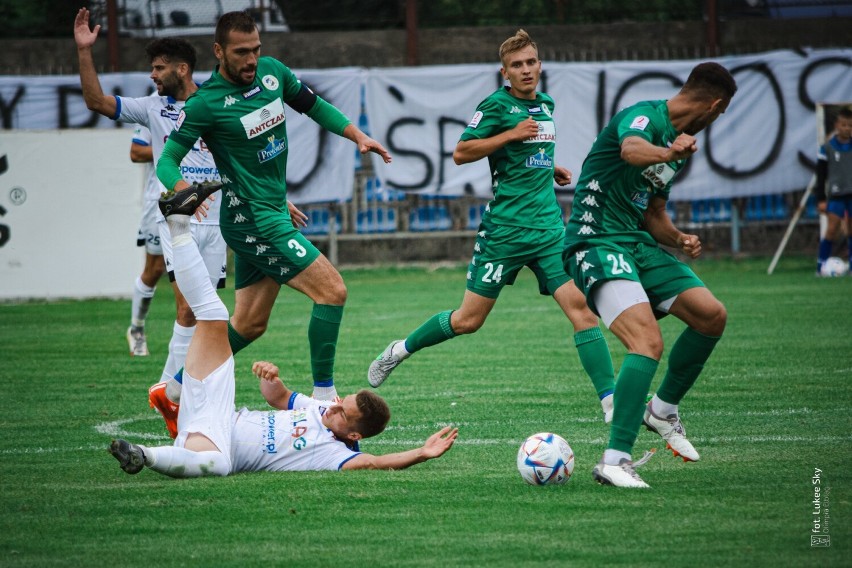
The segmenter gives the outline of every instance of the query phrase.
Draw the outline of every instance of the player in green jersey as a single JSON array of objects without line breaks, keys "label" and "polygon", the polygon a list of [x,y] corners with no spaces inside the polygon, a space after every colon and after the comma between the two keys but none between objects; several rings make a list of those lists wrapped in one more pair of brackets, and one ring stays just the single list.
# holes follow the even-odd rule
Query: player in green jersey
[{"label": "player in green jersey", "polygon": [[459,165],[487,157],[492,176],[494,197],[485,209],[467,276],[467,287],[460,309],[437,313],[404,339],[392,342],[369,367],[368,381],[377,388],[405,358],[418,351],[460,335],[474,333],[482,326],[505,285],[511,285],[522,268],[527,265],[537,277],[541,294],[552,295],[572,324],[582,364],[591,377],[601,400],[605,420],[609,421],[614,385],[614,373],[610,353],[595,316],[586,305],[584,297],[565,273],[561,259],[564,225],[553,187],[554,180],[560,185],[570,184],[571,172],[554,164],[556,133],[553,120],[554,102],[548,95],[536,91],[541,73],[541,64],[536,45],[525,31],[520,30],[500,46],[501,74],[510,83],[482,101],[454,151],[454,160]]},{"label": "player in green jersey", "polygon": [[202,138],[213,155],[224,185],[220,224],[225,240],[235,253],[235,307],[228,329],[232,352],[236,353],[264,333],[282,283],[305,294],[314,301],[308,332],[315,398],[327,400],[337,397],[332,377],[339,329],[347,293],[344,282],[335,268],[293,225],[287,205],[286,167],[289,144],[287,136],[284,104],[307,115],[325,129],[353,141],[362,153],[377,152],[388,164],[392,159],[383,146],[359,130],[347,117],[300,82],[290,69],[276,59],[260,56],[261,43],[257,26],[248,12],[228,12],[219,19],[215,34],[214,52],[219,62],[210,79],[187,101],[157,165],[157,175],[166,187],[179,191],[187,187],[178,165],[197,139]]},{"label": "player in green jersey", "polygon": [[[712,124],[727,108],[738,87],[727,69],[713,62],[696,65],[680,91],[672,99],[641,102],[617,113],[595,140],[585,160],[577,187],[572,214],[566,227],[564,259],[566,269],[585,294],[589,305],[629,350],[616,380],[614,413],[608,446],[592,474],[600,483],[625,487],[649,487],[633,470],[644,461],[631,462],[631,452],[642,423],[667,441],[667,447],[686,461],[697,461],[700,457],[686,437],[678,412],[678,404],[694,383],[723,332],[727,316],[726,310],[688,266],[658,245],[675,248],[694,259],[702,253],[699,236],[681,232],[672,223],[665,208],[674,177],[697,150],[696,134]],[[672,347],[666,375],[651,401],[644,403],[664,347],[657,318],[669,313],[688,325]]]}]

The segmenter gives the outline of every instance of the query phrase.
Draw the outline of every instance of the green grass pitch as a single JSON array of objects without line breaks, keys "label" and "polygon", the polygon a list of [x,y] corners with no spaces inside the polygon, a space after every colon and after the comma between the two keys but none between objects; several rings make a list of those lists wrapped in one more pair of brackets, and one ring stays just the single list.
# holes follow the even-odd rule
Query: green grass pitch
[{"label": "green grass pitch", "polygon": [[[654,446],[661,450],[640,472],[653,489],[634,491],[598,486],[590,476],[608,438],[594,391],[578,360],[569,324],[552,300],[539,296],[531,272],[523,272],[516,286],[506,289],[482,330],[421,352],[403,364],[380,390],[394,413],[387,432],[362,444],[363,451],[381,453],[410,449],[445,424],[460,427],[458,444],[443,458],[396,472],[253,473],[213,479],[173,480],[148,471],[126,476],[105,449],[113,435],[148,444],[169,443],[162,422],[147,405],[147,387],[159,378],[173,319],[172,295],[165,280],[160,283],[148,321],[150,358],[129,358],[124,337],[130,301],[99,300],[0,304],[0,566],[442,566],[848,566],[852,544],[852,444],[852,278],[815,279],[812,259],[785,259],[772,277],[765,275],[766,260],[703,260],[694,268],[729,310],[728,329],[694,389],[681,405],[683,421],[703,460],[688,465],[662,450],[660,439],[643,429],[634,456]],[[338,345],[337,387],[344,395],[366,386],[366,368],[390,340],[402,337],[435,312],[457,307],[464,291],[464,267],[345,270],[349,296]],[[263,407],[250,366],[258,358],[278,362],[290,387],[310,392],[307,329],[310,301],[286,288],[278,299],[267,334],[237,356],[237,406]],[[532,487],[523,483],[514,466],[519,442],[539,430],[559,433],[572,445],[576,458],[575,474],[564,487]],[[661,321],[667,350],[653,386],[661,381],[668,349],[684,326],[671,317]],[[811,546],[815,518],[830,536],[830,547]],[[617,340],[605,331],[617,368],[626,352]],[[820,469],[820,515],[815,515],[813,476]],[[233,290],[224,290],[225,304],[233,307]]]}]

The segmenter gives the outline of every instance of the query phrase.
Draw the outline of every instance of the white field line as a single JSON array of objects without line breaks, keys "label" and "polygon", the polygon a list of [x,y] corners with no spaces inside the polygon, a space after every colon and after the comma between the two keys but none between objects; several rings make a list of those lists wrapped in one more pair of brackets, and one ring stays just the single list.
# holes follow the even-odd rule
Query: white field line
[{"label": "white field line", "polygon": [[[452,423],[442,422],[427,424],[389,427],[383,436],[365,441],[364,446],[420,446],[424,440],[405,437],[392,437],[393,433],[433,432],[445,426],[459,427],[462,431],[456,443],[461,446],[518,446],[523,439],[505,438],[465,438],[463,431],[466,426],[479,428],[486,427],[491,423],[505,427],[508,423],[504,421],[481,421]],[[844,443],[852,441],[852,436],[838,436],[773,435],[762,435],[712,436],[690,436],[691,441],[700,444],[719,444],[742,443],[750,444],[773,443]],[[165,435],[133,431],[131,424],[142,421],[160,420],[160,416],[147,414],[96,424],[94,428],[96,432],[110,438],[120,437],[134,441],[146,441],[159,442],[165,446],[172,441]],[[53,447],[40,447],[12,448],[0,450],[0,455],[33,455],[72,451],[105,451],[106,443],[102,445],[90,445],[67,448]],[[806,408],[795,408],[764,411],[740,412],[698,412],[689,414],[693,416],[780,416],[824,412]],[[601,445],[607,442],[604,434],[593,437],[572,437],[568,442],[577,445]],[[601,419],[582,418],[569,420],[565,423],[592,422],[600,423],[602,430],[606,431]],[[535,423],[531,421],[511,421],[512,424],[529,425]],[[824,411],[835,413],[837,408]]]}]

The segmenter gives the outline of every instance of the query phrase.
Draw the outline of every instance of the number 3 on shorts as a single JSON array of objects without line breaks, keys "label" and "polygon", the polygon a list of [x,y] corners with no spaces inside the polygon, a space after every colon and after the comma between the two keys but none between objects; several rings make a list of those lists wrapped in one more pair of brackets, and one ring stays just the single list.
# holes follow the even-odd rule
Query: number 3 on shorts
[{"label": "number 3 on shorts", "polygon": [[304,257],[307,253],[306,249],[295,239],[289,239],[288,244],[289,248],[295,250],[298,257]]},{"label": "number 3 on shorts", "polygon": [[611,253],[606,256],[607,261],[611,262],[611,267],[610,271],[611,275],[618,275],[626,273],[631,274],[633,270],[629,263],[624,258],[622,252],[617,255]]}]

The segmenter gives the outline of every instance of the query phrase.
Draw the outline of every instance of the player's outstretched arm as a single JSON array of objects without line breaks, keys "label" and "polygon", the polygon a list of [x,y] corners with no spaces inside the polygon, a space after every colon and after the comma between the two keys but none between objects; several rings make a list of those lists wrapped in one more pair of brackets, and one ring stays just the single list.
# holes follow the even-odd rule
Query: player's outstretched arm
[{"label": "player's outstretched arm", "polygon": [[378,142],[367,135],[356,126],[350,123],[343,131],[343,136],[357,144],[360,154],[365,154],[369,151],[380,155],[385,163],[391,163],[392,158],[388,151]]},{"label": "player's outstretched arm", "polygon": [[260,380],[260,390],[264,397],[271,406],[278,409],[283,410],[287,409],[289,400],[293,393],[290,389],[285,386],[279,377],[279,370],[277,366],[269,362],[263,361],[253,362],[252,371]]},{"label": "player's outstretched arm", "polygon": [[87,108],[110,118],[115,118],[117,105],[115,97],[105,95],[99,82],[92,55],[92,47],[96,41],[101,25],[96,25],[93,30],[89,28],[89,12],[85,7],[78,11],[74,26],[74,35],[77,46],[81,87]]},{"label": "player's outstretched arm", "polygon": [[435,433],[427,439],[423,446],[408,451],[378,456],[367,454],[361,454],[351,459],[344,464],[342,469],[346,470],[365,469],[381,469],[388,470],[403,469],[428,460],[440,457],[452,447],[458,435],[458,429],[448,426]]}]

